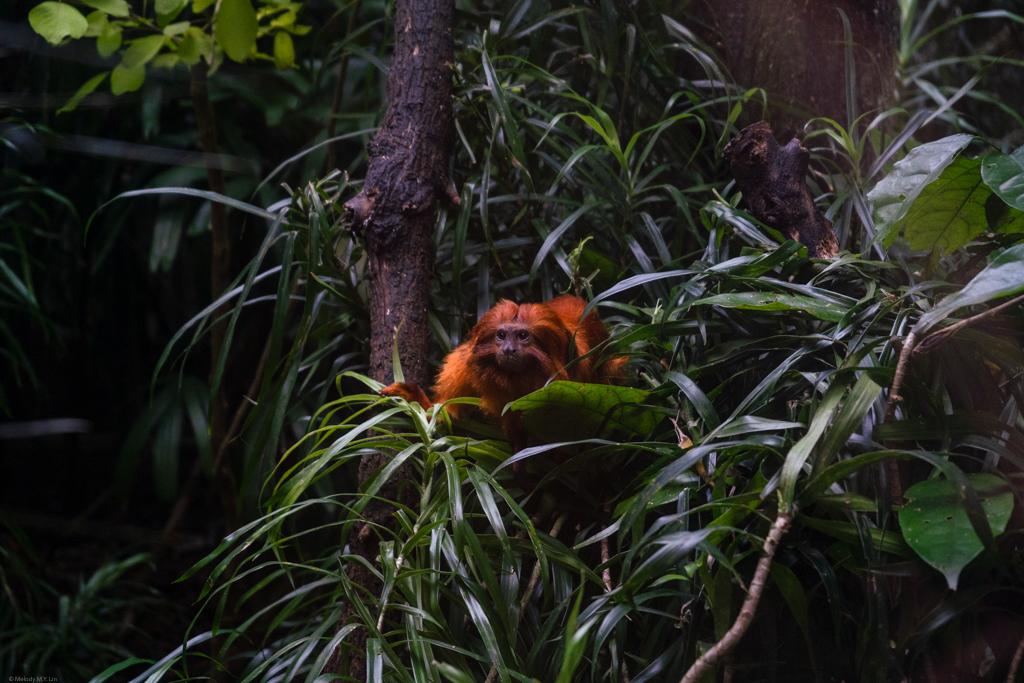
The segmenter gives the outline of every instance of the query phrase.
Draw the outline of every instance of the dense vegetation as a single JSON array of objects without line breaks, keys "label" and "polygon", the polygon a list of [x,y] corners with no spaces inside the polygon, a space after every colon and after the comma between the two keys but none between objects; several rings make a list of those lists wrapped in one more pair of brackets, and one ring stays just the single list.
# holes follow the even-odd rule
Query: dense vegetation
[{"label": "dense vegetation", "polygon": [[[987,4],[978,18],[908,1],[903,4],[900,109],[809,122],[803,140],[814,156],[809,181],[844,250],[835,260],[819,261],[744,213],[720,151],[741,125],[762,116],[769,94],[733,87],[710,49],[692,36],[683,12],[653,3],[460,3],[456,38],[457,146],[451,168],[462,206],[439,211],[430,322],[437,362],[499,298],[536,302],[568,290],[591,300],[614,334],[606,353],[628,354],[628,388],[550,386],[518,403],[532,429],[552,444],[520,451],[542,483],[527,493],[511,477],[508,446],[492,427],[378,396],[366,367],[365,259],[339,207],[359,189],[366,142],[379,115],[391,26],[387,3],[309,3],[299,21],[323,28],[295,38],[294,70],[264,71],[225,62],[209,81],[226,152],[261,162],[260,175],[228,174],[236,254],[231,290],[217,301],[207,291],[209,201],[201,165],[162,170],[125,161],[27,162],[47,128],[176,148],[195,146],[181,66],[149,70],[136,100],[143,115],[117,117],[83,108],[54,120],[11,111],[2,132],[9,149],[0,214],[3,410],[19,419],[74,412],[119,436],[115,446],[90,446],[95,472],[73,515],[116,478],[116,489],[155,527],[208,476],[220,499],[191,514],[185,528],[230,534],[193,567],[197,620],[143,650],[122,645],[126,610],[145,614],[149,603],[120,579],[145,564],[124,552],[72,592],[51,585],[34,571],[30,542],[11,521],[1,542],[0,673],[84,680],[97,674],[141,681],[217,674],[245,680],[317,680],[336,646],[344,648],[356,624],[341,624],[346,603],[369,634],[367,654],[372,681],[674,681],[736,621],[769,529],[780,512],[793,516],[750,630],[723,667],[731,680],[1006,680],[1024,631],[1021,474],[1024,464],[1021,308],[1013,298],[1024,286],[1024,127],[1012,98],[1020,97],[1020,18]],[[360,594],[345,574],[347,539],[363,507],[399,471],[413,474],[395,500],[394,528],[379,528],[381,596]],[[226,474],[218,477],[208,435],[207,333],[221,304],[227,304],[226,394],[244,396]],[[336,69],[346,55],[336,120],[338,172],[323,173]],[[396,458],[357,490],[357,465],[364,452],[385,449]],[[72,93],[96,70],[57,76],[60,92]],[[20,92],[36,64],[28,61],[3,89]]]}]

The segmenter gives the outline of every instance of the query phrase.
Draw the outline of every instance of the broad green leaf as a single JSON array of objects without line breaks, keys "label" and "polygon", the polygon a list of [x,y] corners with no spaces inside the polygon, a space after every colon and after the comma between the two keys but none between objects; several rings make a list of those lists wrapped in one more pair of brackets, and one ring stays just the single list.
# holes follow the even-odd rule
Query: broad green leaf
[{"label": "broad green leaf", "polygon": [[255,44],[258,28],[257,17],[250,0],[222,0],[218,12],[215,33],[215,38],[223,48],[228,57],[237,62],[243,62],[251,56]]},{"label": "broad green leaf", "polygon": [[111,73],[111,90],[114,95],[120,95],[126,92],[132,92],[138,90],[144,82],[145,78],[145,65],[140,65],[132,69],[127,69],[122,64],[113,69]]},{"label": "broad green leaf", "polygon": [[180,62],[179,56],[175,53],[164,53],[157,56],[151,61],[149,65],[154,68],[172,68]]},{"label": "broad green leaf", "polygon": [[727,308],[770,311],[781,310],[802,310],[817,318],[831,322],[839,322],[848,310],[835,303],[823,301],[809,296],[781,294],[765,292],[749,292],[747,293],[733,293],[716,295],[695,301],[692,305],[717,305]]},{"label": "broad green leaf", "polygon": [[181,21],[183,22],[178,22],[165,26],[163,30],[163,35],[170,37],[184,34],[190,26],[189,21]]},{"label": "broad green leaf", "polygon": [[83,37],[99,37],[104,31],[109,24],[109,19],[107,13],[98,10],[88,14],[86,18],[88,27]]},{"label": "broad green leaf", "polygon": [[288,68],[295,65],[295,48],[291,36],[285,31],[280,31],[275,34],[274,47],[274,58],[277,68],[282,69]]},{"label": "broad green leaf", "polygon": [[213,47],[213,39],[207,34],[200,29],[195,27],[190,27],[182,37],[178,45],[178,49],[177,53],[180,59],[187,65],[192,66],[198,63],[204,55],[209,55]]},{"label": "broad green leaf", "polygon": [[[113,16],[123,18],[129,16],[130,8],[126,0],[82,0],[83,3],[98,10],[101,10]],[[159,5],[160,0],[157,0],[157,4]]]},{"label": "broad green leaf", "polygon": [[997,297],[1015,294],[1024,288],[1024,245],[1017,245],[1006,250],[997,257],[961,290],[946,297],[920,318],[913,331],[919,337],[934,325],[962,307],[983,303]]},{"label": "broad green leaf", "polygon": [[187,0],[155,0],[154,7],[157,14],[162,15],[167,15],[177,13],[187,2]]},{"label": "broad green leaf", "polygon": [[936,179],[959,152],[972,140],[973,136],[960,134],[922,145],[912,150],[904,159],[895,163],[892,171],[865,196],[874,206],[876,229],[876,240],[881,241],[887,246],[895,239],[906,215],[924,187]]},{"label": "broad green leaf", "polygon": [[[906,542],[920,557],[944,575],[951,590],[956,590],[960,573],[967,564],[981,553],[983,544],[974,529],[953,483],[946,479],[930,479],[911,486],[905,493],[908,502],[899,512],[899,520]],[[1002,533],[1012,513],[1014,501],[1013,494],[1001,478],[993,474],[978,473],[966,475],[971,486],[976,490],[993,535]]]},{"label": "broad green leaf", "polygon": [[68,36],[74,39],[80,38],[85,34],[88,28],[88,22],[79,10],[70,5],[51,1],[47,1],[33,8],[28,15],[29,22],[32,29],[50,43],[56,45]]},{"label": "broad green leaf", "polygon": [[121,65],[125,70],[131,70],[142,67],[152,59],[160,50],[168,39],[162,35],[154,35],[134,40],[124,52]]},{"label": "broad green leaf", "polygon": [[988,229],[985,211],[985,203],[992,191],[982,180],[981,171],[982,159],[967,159],[961,156],[954,159],[942,172],[938,178],[922,189],[903,222],[905,229],[904,236],[911,249],[929,251],[936,248],[943,248],[945,253],[949,253],[963,246]]},{"label": "broad green leaf", "polygon": [[83,98],[95,90],[111,72],[107,71],[97,75],[92,78],[80,87],[77,92],[73,95],[63,107],[55,113],[60,114],[71,111],[76,108]]},{"label": "broad green leaf", "polygon": [[1008,205],[1018,210],[1024,210],[1024,146],[1010,155],[996,152],[989,152],[984,158],[981,171],[984,182]]},{"label": "broad green leaf", "polygon": [[1024,211],[1011,207],[994,192],[986,202],[986,216],[988,223],[988,231],[995,233],[1019,233],[1024,232]]},{"label": "broad green leaf", "polygon": [[101,33],[97,38],[97,51],[103,57],[108,57],[117,51],[121,46],[123,37],[121,27],[108,22],[104,27]]},{"label": "broad green leaf", "polygon": [[214,5],[216,0],[193,0],[193,12],[200,13]]},{"label": "broad green leaf", "polygon": [[662,415],[640,404],[648,398],[648,392],[628,387],[599,384],[587,384],[565,381],[557,381],[512,403],[508,409],[523,411],[523,422],[531,433],[543,439],[561,441],[591,438],[613,431],[622,431],[635,434],[646,434],[656,426]]}]

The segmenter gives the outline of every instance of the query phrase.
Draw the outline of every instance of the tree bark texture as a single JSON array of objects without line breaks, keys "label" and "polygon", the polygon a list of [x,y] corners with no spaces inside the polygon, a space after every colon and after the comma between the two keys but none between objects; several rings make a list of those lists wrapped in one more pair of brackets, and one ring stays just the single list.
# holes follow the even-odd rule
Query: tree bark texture
[{"label": "tree bark texture", "polygon": [[[206,155],[219,155],[215,117],[208,95],[207,79],[208,67],[205,61],[201,60],[191,68],[190,92],[197,124],[201,149]],[[215,300],[226,291],[230,283],[230,239],[225,206],[218,202],[211,202],[212,253],[211,258],[211,298]],[[225,436],[228,406],[222,385],[216,397],[210,397],[213,404],[210,427],[212,451],[217,453]],[[227,320],[223,319],[213,324],[210,333],[211,352],[210,381],[212,386],[216,365],[226,336]],[[219,166],[210,163],[207,167],[208,186],[211,191],[226,196],[226,187],[223,172]],[[214,318],[225,315],[226,307],[222,307],[213,313]],[[215,479],[218,473],[213,472]]]},{"label": "tree bark texture", "polygon": [[831,258],[837,254],[838,242],[831,224],[817,208],[806,181],[806,176],[810,154],[794,137],[784,148],[778,144],[768,123],[761,121],[745,128],[724,148],[723,157],[729,164],[747,207],[756,218],[785,236],[806,245],[810,258]]},{"label": "tree bark texture", "polygon": [[[452,103],[452,85],[454,0],[395,0],[395,49],[387,85],[388,107],[380,128],[368,148],[369,160],[363,191],[344,206],[355,230],[364,236],[368,259],[368,292],[371,323],[370,377],[387,384],[393,381],[393,351],[396,338],[405,380],[428,387],[430,375],[427,359],[428,324],[427,309],[433,259],[432,240],[438,198],[458,204],[458,196],[448,179],[447,168],[455,137]],[[379,554],[379,528],[392,526],[393,507],[382,501],[400,497],[399,483],[409,475],[399,471],[364,509],[363,521],[354,527],[349,550],[373,563]],[[345,673],[359,681],[366,680],[366,628],[353,631],[348,667],[344,666],[344,653],[340,647],[334,651],[324,673]],[[349,579],[369,594],[380,597],[381,586],[372,573],[355,563],[349,565]],[[392,456],[381,451],[362,458],[358,475],[361,484]],[[344,621],[350,621],[355,613],[349,608]]]},{"label": "tree bark texture", "polygon": [[432,259],[430,251],[437,199],[443,197],[456,204],[460,201],[447,176],[447,165],[454,143],[452,104],[453,19],[455,10],[451,0],[395,0],[395,53],[387,84],[389,105],[378,132],[369,146],[369,163],[363,191],[345,205],[354,229],[364,234],[368,257],[371,340],[370,375],[381,382],[391,383],[393,344],[399,325],[398,347],[406,380],[425,386],[429,383],[427,356],[427,302]]},{"label": "tree bark texture", "polygon": [[883,112],[892,106],[896,84],[900,15],[897,0],[759,0],[697,0],[690,10],[700,27],[697,32],[720,56],[736,82],[743,88],[759,87],[765,89],[771,99],[771,110],[765,116],[784,142],[789,140],[811,117],[827,117],[847,125],[845,41],[843,22],[837,8],[842,10],[850,20],[854,51],[858,113]]}]

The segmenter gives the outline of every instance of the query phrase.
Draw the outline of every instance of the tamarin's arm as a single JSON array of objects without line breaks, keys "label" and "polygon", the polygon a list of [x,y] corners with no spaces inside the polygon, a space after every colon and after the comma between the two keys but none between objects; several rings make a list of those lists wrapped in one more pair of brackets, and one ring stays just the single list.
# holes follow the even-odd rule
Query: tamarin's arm
[{"label": "tamarin's arm", "polygon": [[[465,342],[445,358],[436,384],[433,390],[435,401],[431,401],[421,387],[414,383],[394,383],[381,389],[380,393],[385,396],[400,397],[418,404],[428,411],[434,403],[443,403],[453,398],[466,397],[477,397],[478,394],[472,382],[472,371],[469,365],[469,361],[472,354],[472,342]],[[461,405],[452,405],[447,408],[453,416],[458,417]]]},{"label": "tamarin's arm", "polygon": [[433,404],[423,390],[416,383],[394,383],[385,387],[380,390],[381,395],[392,397],[400,397],[405,399],[410,402],[418,403],[425,410],[429,410]]}]

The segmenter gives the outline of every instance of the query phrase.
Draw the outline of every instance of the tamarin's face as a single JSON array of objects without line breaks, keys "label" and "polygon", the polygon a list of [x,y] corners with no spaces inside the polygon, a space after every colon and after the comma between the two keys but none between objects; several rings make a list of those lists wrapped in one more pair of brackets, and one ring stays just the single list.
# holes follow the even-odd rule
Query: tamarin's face
[{"label": "tamarin's face", "polygon": [[513,320],[501,324],[494,334],[495,360],[499,367],[508,371],[513,371],[523,369],[528,366],[532,358],[533,337],[525,324]]}]

